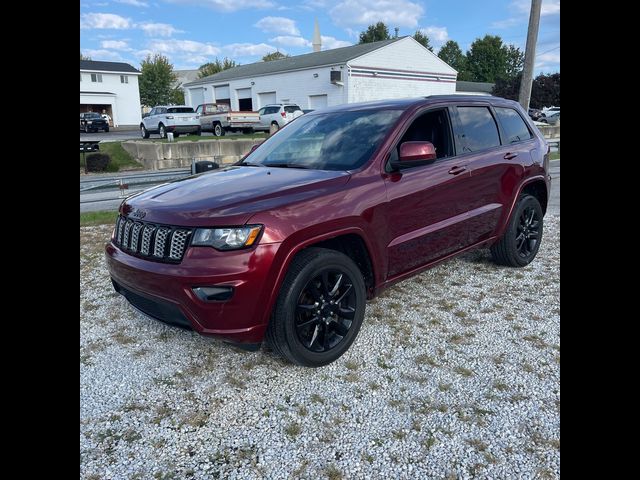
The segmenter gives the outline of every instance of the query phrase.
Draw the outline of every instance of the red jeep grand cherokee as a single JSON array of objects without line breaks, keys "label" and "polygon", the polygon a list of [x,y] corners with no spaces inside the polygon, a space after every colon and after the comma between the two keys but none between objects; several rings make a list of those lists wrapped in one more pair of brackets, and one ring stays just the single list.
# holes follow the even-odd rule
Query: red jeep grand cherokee
[{"label": "red jeep grand cherokee", "polygon": [[299,365],[322,366],[339,358],[354,341],[364,317],[366,301],[394,283],[474,247],[489,246],[498,264],[522,268],[534,259],[539,248],[550,183],[547,144],[518,103],[498,98],[454,95],[350,104],[310,113],[295,120],[234,165],[153,188],[124,200],[111,242],[106,246],[106,258],[114,287],[142,312],[166,322],[192,328],[202,334],[216,336],[249,349],[257,349],[265,337],[278,354]]}]

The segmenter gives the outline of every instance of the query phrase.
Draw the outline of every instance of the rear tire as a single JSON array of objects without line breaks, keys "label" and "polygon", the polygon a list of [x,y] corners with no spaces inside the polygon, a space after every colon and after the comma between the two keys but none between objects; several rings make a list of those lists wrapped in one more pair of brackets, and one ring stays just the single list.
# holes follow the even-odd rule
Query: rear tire
[{"label": "rear tire", "polygon": [[164,125],[163,124],[159,124],[159,132],[160,138],[166,138],[166,130]]},{"label": "rear tire", "polygon": [[180,135],[180,133],[176,132],[173,133],[174,138],[178,138]]},{"label": "rear tire", "polygon": [[106,127],[104,130],[105,133],[108,133],[109,131],[109,127]]},{"label": "rear tire", "polygon": [[202,134],[202,130],[200,126],[196,131],[195,134],[197,136],[201,136]]},{"label": "rear tire", "polygon": [[291,362],[302,366],[319,367],[333,362],[346,352],[356,338],[364,318],[366,299],[366,291],[363,277],[358,267],[351,258],[337,251],[311,247],[300,252],[292,261],[279,293],[266,334],[266,340],[278,354]]},{"label": "rear tire", "polygon": [[533,196],[525,194],[519,200],[511,216],[505,232],[499,241],[491,246],[492,257],[497,264],[515,267],[523,267],[529,264],[535,257],[539,249],[543,232],[543,213],[539,201]]}]

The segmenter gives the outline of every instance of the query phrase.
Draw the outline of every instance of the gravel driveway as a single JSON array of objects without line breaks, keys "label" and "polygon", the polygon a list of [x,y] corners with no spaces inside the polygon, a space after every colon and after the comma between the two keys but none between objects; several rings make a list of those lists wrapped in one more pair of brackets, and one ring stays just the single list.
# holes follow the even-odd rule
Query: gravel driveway
[{"label": "gravel driveway", "polygon": [[368,303],[364,325],[353,347],[338,361],[322,369],[307,369],[286,364],[267,350],[250,354],[188,331],[172,328],[138,313],[113,291],[103,260],[103,246],[113,227],[81,227],[80,368],[81,426],[80,430],[81,476],[87,479],[280,478],[560,478],[559,216],[546,215],[543,244],[536,260],[524,269],[509,269],[491,264],[488,250],[479,250],[440,265],[389,290],[382,297]]}]

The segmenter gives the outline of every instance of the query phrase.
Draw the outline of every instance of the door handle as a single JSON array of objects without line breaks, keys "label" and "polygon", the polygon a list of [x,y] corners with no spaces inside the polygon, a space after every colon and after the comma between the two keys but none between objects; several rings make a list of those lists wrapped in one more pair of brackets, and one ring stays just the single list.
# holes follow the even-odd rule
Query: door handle
[{"label": "door handle", "polygon": [[515,153],[509,152],[505,154],[503,158],[507,160],[510,160],[518,156],[518,153]]},{"label": "door handle", "polygon": [[466,166],[453,166],[448,172],[448,173],[453,175],[457,175],[465,171],[466,171]]}]

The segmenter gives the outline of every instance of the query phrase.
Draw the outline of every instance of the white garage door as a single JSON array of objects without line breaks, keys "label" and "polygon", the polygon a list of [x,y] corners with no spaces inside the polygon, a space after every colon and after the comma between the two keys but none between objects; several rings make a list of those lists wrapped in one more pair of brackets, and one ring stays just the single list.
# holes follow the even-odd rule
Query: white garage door
[{"label": "white garage door", "polygon": [[191,100],[191,104],[194,109],[199,105],[204,103],[204,92],[203,88],[192,88],[194,89],[190,89]]},{"label": "white garage door", "polygon": [[271,104],[275,104],[276,102],[276,92],[264,92],[258,94],[258,99],[259,103],[258,108],[260,108],[266,105]]},{"label": "white garage door", "polygon": [[309,108],[314,110],[318,109],[325,108],[328,106],[328,99],[326,94],[324,95],[310,95],[309,98]]},{"label": "white garage door", "polygon": [[237,89],[237,95],[238,99],[244,99],[251,98],[251,88],[245,88],[243,89]]},{"label": "white garage door", "polygon": [[216,100],[217,101],[221,99],[229,99],[230,97],[230,90],[228,85],[224,85],[226,86],[218,86],[214,87],[215,98]]}]

